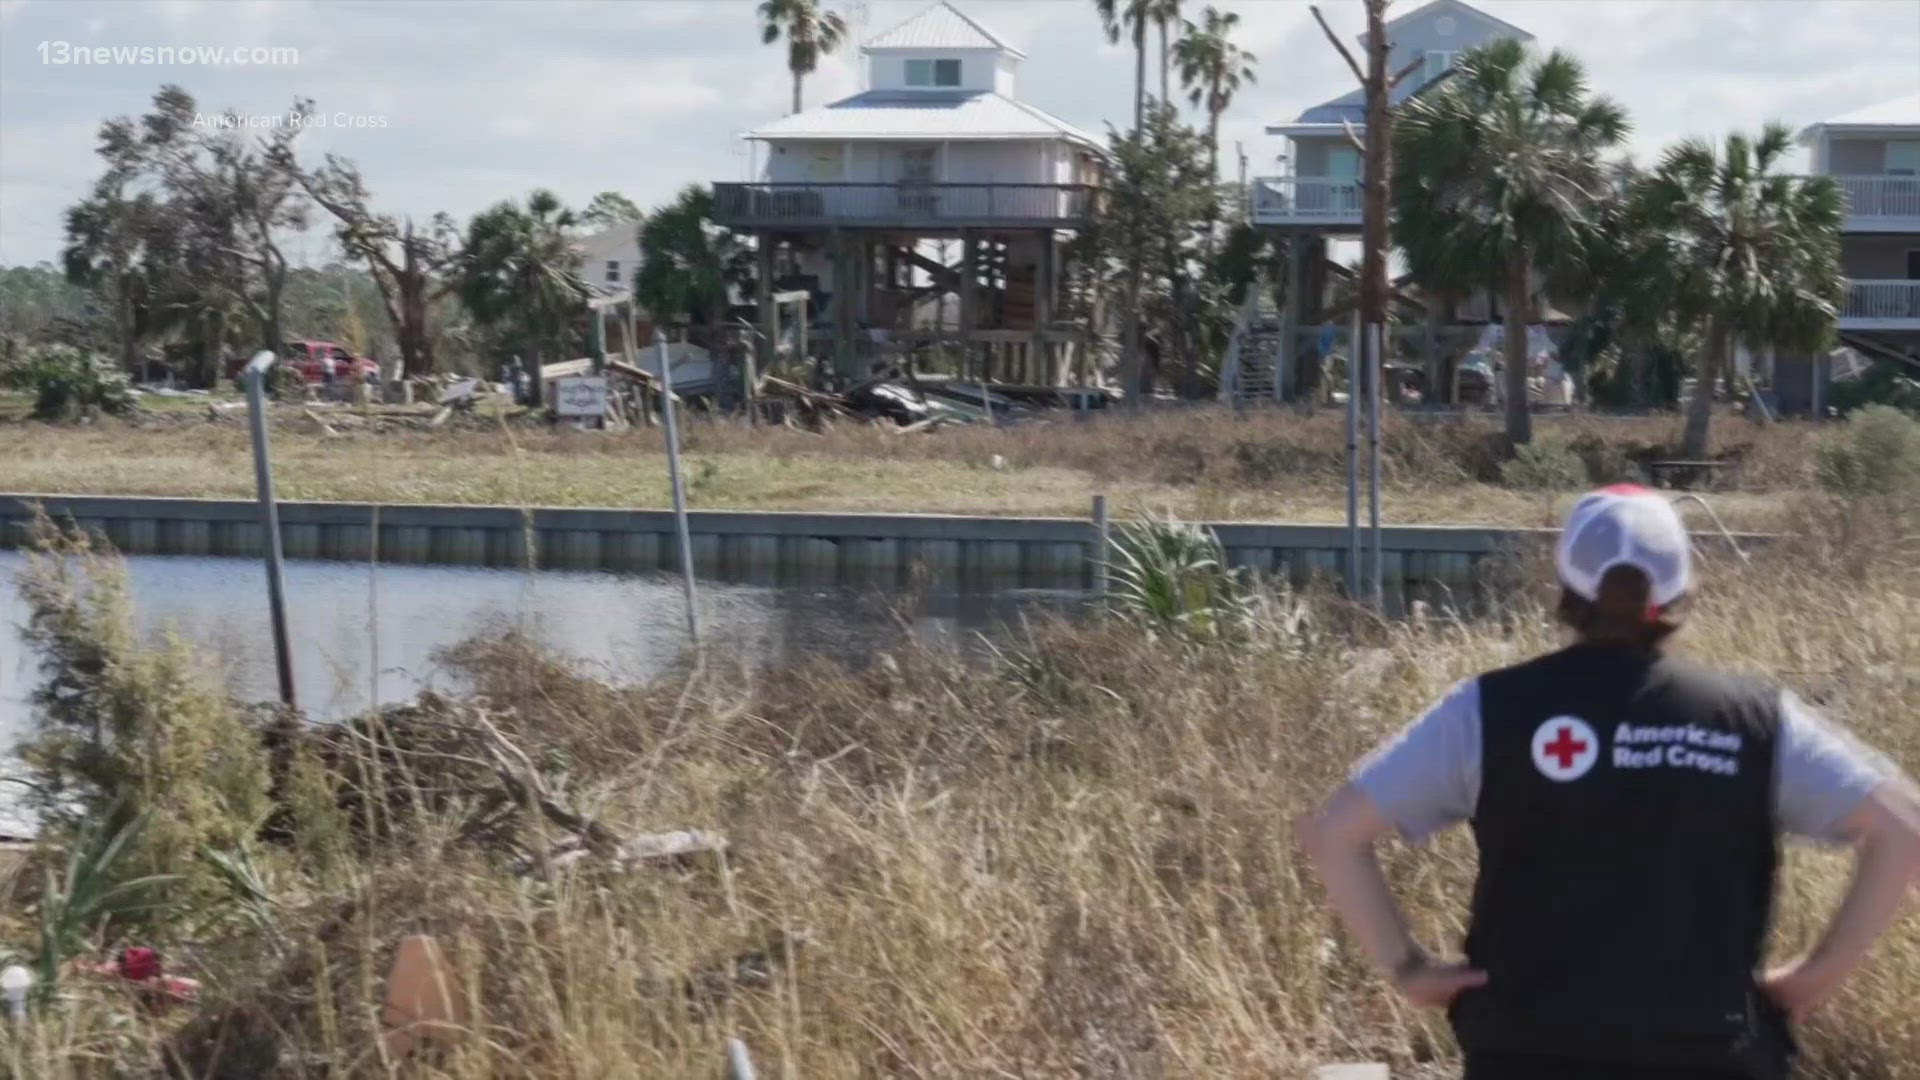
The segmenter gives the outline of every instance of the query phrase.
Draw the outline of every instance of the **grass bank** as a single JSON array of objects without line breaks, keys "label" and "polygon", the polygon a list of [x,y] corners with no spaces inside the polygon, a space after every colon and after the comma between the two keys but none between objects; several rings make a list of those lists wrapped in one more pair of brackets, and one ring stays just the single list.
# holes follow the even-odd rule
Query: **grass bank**
[{"label": "grass bank", "polygon": [[[1344,520],[1344,457],[1339,416],[1202,408],[900,436],[888,427],[848,424],[813,432],[695,420],[687,428],[690,499],[695,508],[1078,516],[1100,492],[1124,512],[1152,510],[1198,519],[1256,519],[1330,523]],[[285,498],[362,501],[661,507],[670,503],[658,431],[591,433],[481,420],[426,431],[412,423],[283,409],[275,431],[276,480]],[[1399,523],[1552,524],[1582,487],[1640,476],[1635,457],[1664,455],[1677,433],[1677,419],[1541,418],[1538,430],[1554,467],[1522,484],[1503,471],[1499,434],[1490,419],[1420,420],[1392,417],[1382,443],[1387,521]],[[1,488],[40,493],[251,497],[252,481],[246,427],[235,414],[213,422],[188,413],[68,426],[0,422]],[[1734,528],[1777,528],[1786,499],[1811,484],[1812,448],[1826,429],[1799,423],[1761,428],[1728,419],[1719,432],[1734,467],[1714,504]]]},{"label": "grass bank", "polygon": [[[649,687],[604,686],[520,640],[477,641],[450,656],[470,688],[364,724],[280,787],[288,810],[268,837],[243,844],[258,884],[229,902],[167,909],[95,930],[89,947],[153,940],[208,986],[199,1009],[152,1021],[111,988],[79,987],[61,1017],[0,1045],[15,1074],[60,1079],[141,1073],[173,1054],[186,1076],[714,1076],[726,1035],[745,1038],[765,1074],[827,1078],[885,1076],[1301,1077],[1323,1060],[1386,1059],[1400,1078],[1448,1076],[1454,1053],[1443,1023],[1392,998],[1332,923],[1287,825],[1363,751],[1462,677],[1554,646],[1542,592],[1482,622],[1379,625],[1320,600],[1220,642],[1146,633],[1130,624],[1034,626],[985,661],[905,645],[859,669],[819,662],[765,670],[713,656]],[[1713,661],[1777,675],[1913,769],[1920,768],[1920,581],[1901,560],[1866,556],[1840,533],[1773,545],[1751,568],[1713,562],[1681,650]],[[1812,1078],[1913,1078],[1920,1053],[1920,912],[1910,910],[1842,999],[1806,1031]],[[622,870],[597,855],[559,866],[557,819],[488,800],[500,768],[466,740],[485,728],[525,753],[525,770],[554,801],[618,834],[689,826],[726,835],[728,860]],[[399,936],[430,932],[447,947],[473,1030],[428,1067],[384,1060],[376,1039],[383,977]],[[1430,947],[1457,946],[1474,856],[1463,835],[1388,853],[1390,873]],[[1803,948],[1844,884],[1835,855],[1796,848],[1786,864],[1776,953]],[[219,709],[169,667],[141,694],[107,694],[101,701],[155,732]],[[0,948],[30,948],[29,890],[0,905]],[[1845,516],[1831,503],[1807,521]]]}]

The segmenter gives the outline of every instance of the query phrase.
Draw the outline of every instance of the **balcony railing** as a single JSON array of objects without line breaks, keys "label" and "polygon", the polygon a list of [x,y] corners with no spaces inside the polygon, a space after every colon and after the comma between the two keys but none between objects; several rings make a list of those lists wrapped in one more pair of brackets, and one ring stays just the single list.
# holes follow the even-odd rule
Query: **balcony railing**
[{"label": "balcony railing", "polygon": [[1362,218],[1361,184],[1355,179],[1296,177],[1265,177],[1252,180],[1251,201],[1251,218],[1254,224],[1359,225]]},{"label": "balcony railing", "polygon": [[1920,328],[1920,280],[1852,280],[1840,316],[1841,325],[1862,328],[1873,326],[1893,327],[1897,324]]},{"label": "balcony railing", "polygon": [[721,183],[714,184],[714,221],[733,227],[821,226],[850,225],[942,228],[976,225],[1076,227],[1090,222],[1098,189],[1089,185],[1024,183]]},{"label": "balcony railing", "polygon": [[1848,203],[1848,228],[1892,226],[1920,231],[1920,176],[1846,175],[1832,177],[1841,187]]}]

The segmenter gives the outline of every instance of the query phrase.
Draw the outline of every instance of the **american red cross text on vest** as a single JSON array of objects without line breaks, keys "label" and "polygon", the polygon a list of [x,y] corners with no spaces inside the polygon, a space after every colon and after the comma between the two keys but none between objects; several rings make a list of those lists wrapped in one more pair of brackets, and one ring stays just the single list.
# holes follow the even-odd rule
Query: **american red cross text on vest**
[{"label": "american red cross text on vest", "polygon": [[1599,741],[1594,729],[1581,718],[1563,715],[1550,718],[1537,729],[1532,740],[1532,754],[1534,762],[1541,774],[1554,781],[1565,782],[1577,779],[1589,772],[1599,757]]}]

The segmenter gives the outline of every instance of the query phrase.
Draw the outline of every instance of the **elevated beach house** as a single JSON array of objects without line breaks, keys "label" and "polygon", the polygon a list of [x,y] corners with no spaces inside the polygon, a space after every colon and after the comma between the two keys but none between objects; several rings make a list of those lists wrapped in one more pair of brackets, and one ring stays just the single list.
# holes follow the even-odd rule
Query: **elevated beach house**
[{"label": "elevated beach house", "polygon": [[[849,380],[937,342],[969,368],[1020,381],[1059,380],[1085,341],[1084,326],[1069,309],[1059,250],[1063,235],[1089,225],[1102,167],[1101,144],[1086,132],[1019,98],[1022,51],[952,5],[942,1],[867,41],[861,49],[864,91],[766,124],[746,134],[754,147],[752,181],[714,184],[717,222],[758,237],[761,317],[771,325],[773,292],[807,290],[818,342],[841,377]],[[765,334],[763,363],[774,345]]]},{"label": "elevated beach house", "polygon": [[[1870,361],[1899,364],[1911,376],[1920,376],[1920,98],[1917,94],[1867,107],[1807,126],[1798,137],[1810,152],[1812,173],[1834,177],[1848,203],[1842,235],[1842,269],[1848,278],[1848,290],[1837,320],[1840,342]],[[1820,409],[1829,373],[1823,360],[1777,360],[1774,382],[1784,410]]]}]

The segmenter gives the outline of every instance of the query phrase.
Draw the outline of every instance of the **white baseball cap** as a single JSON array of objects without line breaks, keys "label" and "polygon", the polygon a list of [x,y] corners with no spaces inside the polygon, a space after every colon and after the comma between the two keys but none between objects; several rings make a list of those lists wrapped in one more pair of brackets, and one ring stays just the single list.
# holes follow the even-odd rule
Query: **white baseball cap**
[{"label": "white baseball cap", "polygon": [[1680,516],[1669,501],[1649,489],[1633,484],[1615,484],[1584,495],[1572,510],[1556,547],[1556,563],[1561,581],[1574,592],[1589,600],[1597,599],[1602,578],[1609,569],[1619,565],[1633,566],[1645,574],[1650,584],[1650,599],[1656,607],[1665,608],[1691,589],[1689,537]]}]

